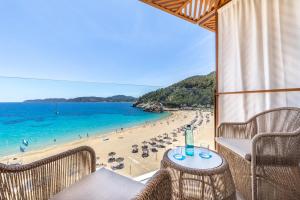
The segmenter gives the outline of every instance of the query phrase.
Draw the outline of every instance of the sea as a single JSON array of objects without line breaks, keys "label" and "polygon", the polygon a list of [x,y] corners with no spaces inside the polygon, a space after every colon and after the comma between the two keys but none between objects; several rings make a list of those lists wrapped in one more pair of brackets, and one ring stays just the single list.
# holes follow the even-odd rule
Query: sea
[{"label": "sea", "polygon": [[54,145],[68,142],[95,135],[100,135],[105,133],[122,129],[167,117],[170,113],[153,113],[145,112],[137,108],[132,107],[132,103],[110,103],[106,102],[94,103],[71,103],[0,103],[0,156],[4,156],[38,149]]}]

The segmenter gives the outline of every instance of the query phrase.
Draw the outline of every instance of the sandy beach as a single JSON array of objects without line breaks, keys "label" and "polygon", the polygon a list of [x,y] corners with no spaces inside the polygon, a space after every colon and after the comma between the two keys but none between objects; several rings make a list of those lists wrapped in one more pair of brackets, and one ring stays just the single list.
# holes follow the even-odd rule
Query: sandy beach
[{"label": "sandy beach", "polygon": [[[0,163],[7,163],[20,162],[24,164],[32,162],[76,147],[84,145],[92,147],[95,150],[97,158],[97,165],[102,164],[111,169],[112,164],[108,162],[108,153],[112,151],[116,153],[115,158],[120,157],[124,157],[124,168],[119,170],[115,170],[116,172],[126,176],[135,177],[158,169],[164,152],[168,149],[180,145],[184,145],[184,139],[183,132],[178,132],[177,131],[178,128],[190,123],[195,120],[196,129],[194,130],[195,140],[195,145],[199,145],[201,143],[208,143],[213,150],[214,146],[214,127],[213,116],[207,112],[203,112],[203,122],[200,127],[199,124],[201,117],[196,118],[197,112],[199,116],[200,111],[172,111],[170,116],[160,120],[121,130],[103,135],[93,136],[86,138],[79,139],[75,141],[63,144],[55,145],[44,149],[27,152],[20,154],[8,156],[0,158]],[[166,133],[171,137],[173,131],[177,133],[176,141],[168,145],[166,143],[166,148],[158,148],[158,153],[149,152],[149,157],[143,158],[141,157],[142,152],[141,147],[144,141],[150,142],[150,138],[157,137]],[[132,153],[132,145],[136,143],[139,147],[139,153]],[[206,115],[208,115],[210,120],[206,121]]]}]

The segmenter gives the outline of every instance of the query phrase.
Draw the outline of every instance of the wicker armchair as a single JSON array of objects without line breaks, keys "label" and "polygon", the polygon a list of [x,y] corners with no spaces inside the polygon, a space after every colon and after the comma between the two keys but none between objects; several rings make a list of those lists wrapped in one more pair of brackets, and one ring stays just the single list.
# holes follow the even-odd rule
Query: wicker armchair
[{"label": "wicker armchair", "polygon": [[234,180],[237,189],[245,199],[300,199],[300,108],[278,108],[261,113],[253,117],[245,123],[224,123],[219,126],[216,139],[217,149],[226,158],[229,163]]},{"label": "wicker armchair", "polygon": [[25,199],[27,200],[48,199],[57,193],[73,184],[85,176],[95,171],[95,153],[93,149],[86,146],[77,148],[29,164],[18,166],[12,166],[0,164],[0,200],[14,200]]},{"label": "wicker armchair", "polygon": [[150,200],[166,200],[171,199],[171,178],[168,170],[160,170],[150,179],[146,185],[115,173],[104,168],[96,171],[96,165],[95,153],[93,149],[86,146],[67,151],[51,157],[28,164],[19,166],[13,166],[5,165],[0,163],[0,200],[35,200],[60,199],[67,200],[82,199],[121,199]]}]

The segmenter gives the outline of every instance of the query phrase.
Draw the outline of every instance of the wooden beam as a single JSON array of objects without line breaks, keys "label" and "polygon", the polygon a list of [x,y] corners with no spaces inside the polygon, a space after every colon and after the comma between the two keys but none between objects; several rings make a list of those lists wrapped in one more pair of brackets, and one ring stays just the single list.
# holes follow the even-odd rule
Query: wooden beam
[{"label": "wooden beam", "polygon": [[196,23],[200,25],[206,21],[211,19],[210,18],[214,17],[216,11],[215,10],[215,9],[211,11],[202,17],[200,17],[200,18]]},{"label": "wooden beam", "polygon": [[[215,96],[215,100],[214,115],[215,137],[217,137],[217,128],[219,121],[218,122],[219,116],[219,105],[218,101],[219,99],[217,94],[218,94],[218,76],[219,69],[218,62],[219,62],[218,57],[219,56],[218,51],[218,46],[219,48],[218,42],[219,44],[218,36],[219,32],[218,27],[218,21],[217,8],[218,8],[216,5],[215,10],[216,10],[215,15],[215,61],[216,81]],[[215,149],[216,147],[216,140],[215,142]]]},{"label": "wooden beam", "polygon": [[[214,32],[215,30],[215,25],[214,20],[215,22],[215,15],[214,17],[215,10],[231,1],[232,0],[176,0],[171,2],[171,0],[155,0],[157,1],[149,0],[140,0],[140,1],[171,14],[187,21],[195,24],[195,23],[204,28],[210,31]],[[191,8],[193,3],[194,3],[194,13],[192,13],[192,9],[189,9]],[[191,4],[190,7],[188,6],[189,2]],[[184,13],[182,13],[182,9],[184,9]],[[177,5],[172,3],[177,2]],[[181,2],[185,2],[183,4],[179,3]],[[168,6],[161,6],[163,5],[168,5]],[[198,17],[197,14],[197,9],[198,11]],[[173,5],[169,7],[167,7],[170,5]]]},{"label": "wooden beam", "polygon": [[[210,31],[214,32],[216,28],[215,19],[215,13],[217,9],[227,4],[230,0],[139,0],[142,2],[178,17],[194,24],[197,24],[202,27]],[[194,4],[194,8],[192,8],[193,2]],[[191,4],[188,6],[189,2]],[[181,11],[184,9],[184,12]]]},{"label": "wooden beam", "polygon": [[194,0],[194,15],[193,19],[196,20],[197,18],[197,9],[199,2],[199,0]]},{"label": "wooden beam", "polygon": [[211,10],[211,5],[213,1],[216,1],[214,0],[208,0],[207,5],[206,9],[207,7],[207,11],[206,12],[212,11]]},{"label": "wooden beam", "polygon": [[193,0],[190,0],[189,7],[189,17],[192,18],[192,6]]},{"label": "wooden beam", "polygon": [[183,3],[187,0],[181,0],[179,1],[172,1],[163,3],[159,3],[153,2],[156,4],[158,4],[164,7],[167,7],[177,5],[175,6],[180,7],[182,3]]},{"label": "wooden beam", "polygon": [[151,2],[157,4],[162,4],[171,2],[175,2],[172,0],[159,0],[153,1],[155,0],[151,0],[147,2]]},{"label": "wooden beam", "polygon": [[214,27],[211,27],[203,25],[199,25],[199,26],[212,32],[216,32],[215,31]]},{"label": "wooden beam", "polygon": [[152,6],[153,7],[157,8],[168,13],[180,18],[185,20],[194,24],[196,24],[196,21],[193,20],[183,16],[175,13],[165,8],[151,2],[152,1],[146,0],[139,0],[142,2]]},{"label": "wooden beam", "polygon": [[168,9],[175,9],[174,14],[180,6],[181,5],[175,4],[173,5],[169,5],[165,7]]},{"label": "wooden beam", "polygon": [[203,2],[205,0],[200,0],[199,9],[199,13],[198,18],[200,19],[202,14]]},{"label": "wooden beam", "polygon": [[186,0],[165,0],[161,1],[163,0],[160,0],[156,1],[152,1],[153,3],[160,4],[168,4],[169,3],[182,4],[186,2]]},{"label": "wooden beam", "polygon": [[207,13],[207,8],[208,4],[207,6],[209,0],[204,0],[203,7],[203,11],[202,15],[206,15],[204,14]]},{"label": "wooden beam", "polygon": [[176,14],[180,13],[180,11],[184,8],[185,8],[186,5],[191,1],[193,0],[187,0],[176,12]]}]

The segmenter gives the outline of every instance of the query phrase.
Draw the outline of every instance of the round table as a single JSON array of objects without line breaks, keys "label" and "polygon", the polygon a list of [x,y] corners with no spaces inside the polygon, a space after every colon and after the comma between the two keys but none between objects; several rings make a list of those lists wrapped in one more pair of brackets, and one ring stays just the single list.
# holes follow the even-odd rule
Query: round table
[{"label": "round table", "polygon": [[[173,194],[172,199],[187,200],[201,199],[203,200],[207,199],[211,200],[232,199],[236,200],[236,195],[235,188],[233,180],[227,161],[221,155],[216,152],[198,147],[194,147],[194,156],[188,156],[184,154],[184,147],[176,147],[176,148],[166,151],[161,162],[161,168],[169,170],[172,177],[172,192]],[[174,159],[174,154],[180,152],[180,148],[185,156],[185,159],[181,160]],[[198,155],[204,150],[208,151],[212,158],[203,158]]]}]

